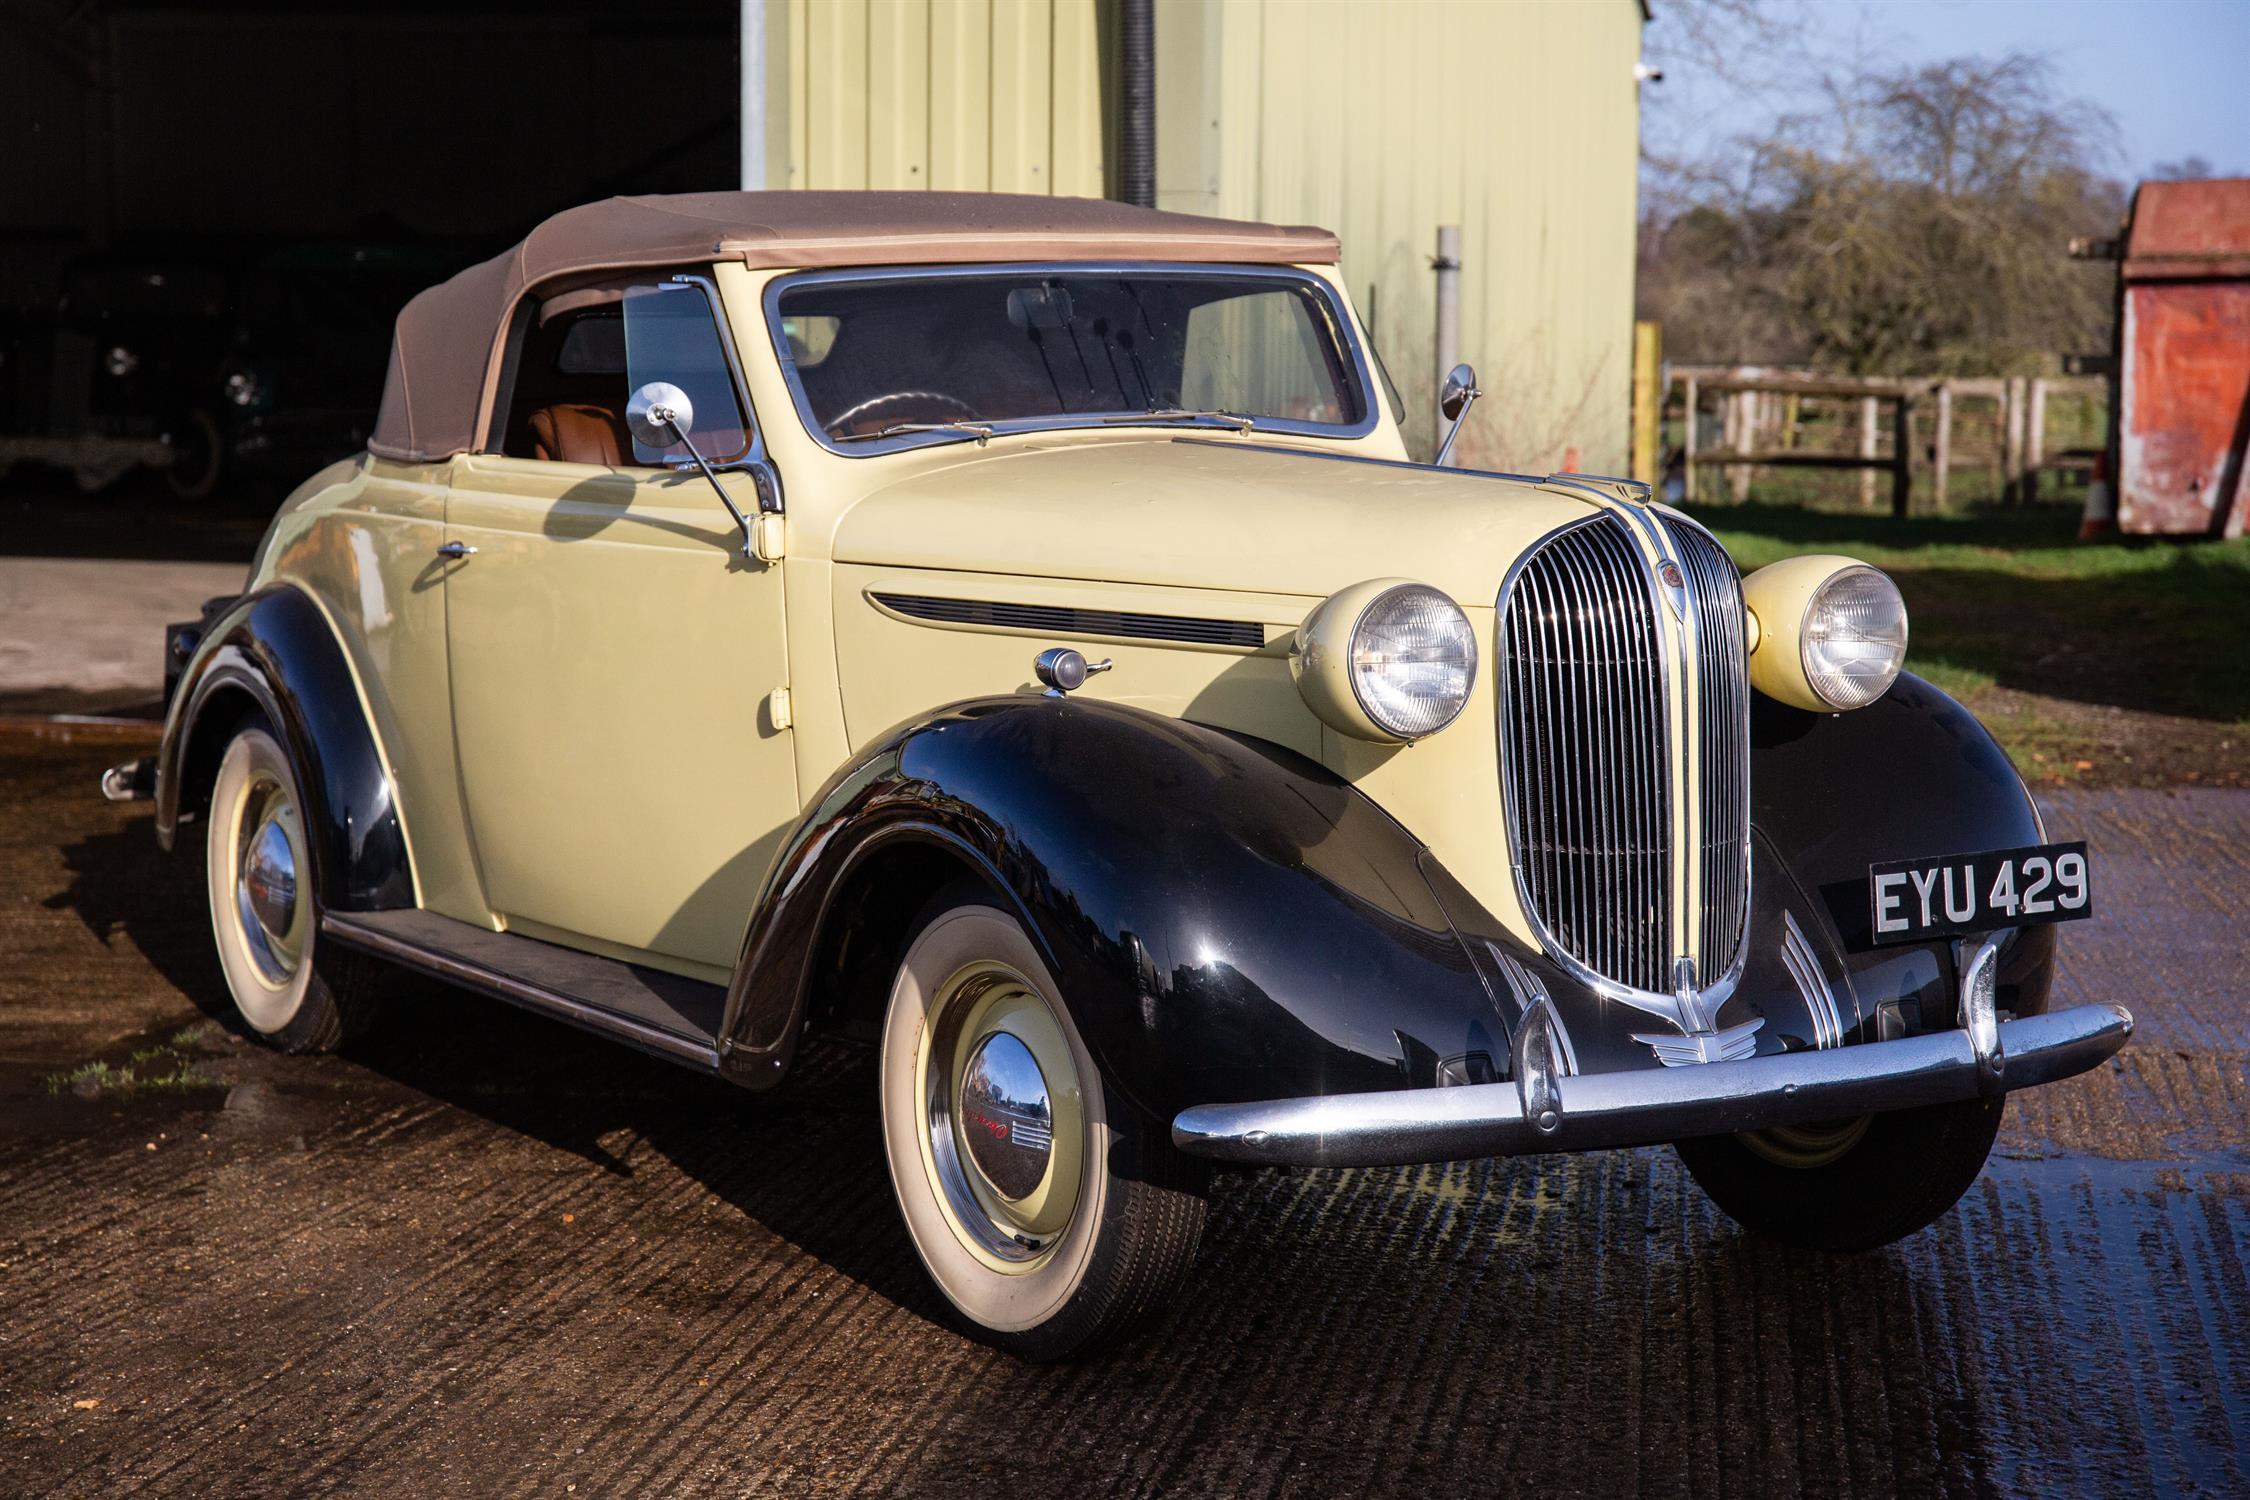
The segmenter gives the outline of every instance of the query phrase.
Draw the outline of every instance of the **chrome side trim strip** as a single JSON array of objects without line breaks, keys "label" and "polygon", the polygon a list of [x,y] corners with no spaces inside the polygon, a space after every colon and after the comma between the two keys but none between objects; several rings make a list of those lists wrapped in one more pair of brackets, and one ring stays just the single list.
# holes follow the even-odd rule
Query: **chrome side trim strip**
[{"label": "chrome side trim strip", "polygon": [[351,913],[323,912],[320,934],[371,955],[621,1041],[663,1058],[704,1071],[718,1072],[719,1058],[716,1048],[450,954],[411,943],[373,926],[354,921]]},{"label": "chrome side trim strip", "polygon": [[870,591],[868,597],[881,607],[913,620],[1060,635],[1114,637],[1258,649],[1265,644],[1266,627],[1259,622],[1030,604],[1000,600]]},{"label": "chrome side trim strip", "polygon": [[2130,1036],[2134,1020],[2122,1005],[2093,1004],[1997,1024],[1992,1055],[2006,1057],[2005,1075],[1993,1074],[1963,1029],[1824,1050],[1780,1054],[1697,1066],[1556,1077],[1542,1090],[1558,1119],[1546,1133],[1526,1116],[1517,1081],[1199,1106],[1183,1111],[1173,1121],[1172,1138],[1180,1149],[1206,1158],[1263,1165],[1380,1166],[1644,1145],[1968,1099],[1996,1086],[2016,1090],[2087,1072],[2118,1051]]}]

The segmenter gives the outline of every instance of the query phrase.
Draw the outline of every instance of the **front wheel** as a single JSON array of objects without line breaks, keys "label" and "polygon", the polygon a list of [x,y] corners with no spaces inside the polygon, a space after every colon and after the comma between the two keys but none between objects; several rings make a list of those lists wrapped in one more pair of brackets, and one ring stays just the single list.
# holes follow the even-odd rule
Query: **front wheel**
[{"label": "front wheel", "polygon": [[1717,1206],[1744,1227],[1800,1247],[1841,1252],[1862,1252],[1896,1241],[1936,1221],[1962,1197],[1981,1172],[2001,1122],[2005,1099],[1994,1097],[1917,1108],[1835,1122],[1681,1141],[1674,1146],[1691,1175]]},{"label": "front wheel", "polygon": [[1104,1082],[1031,939],[1016,919],[976,896],[938,905],[922,922],[901,960],[886,1014],[879,1071],[886,1156],[906,1227],[925,1267],[947,1301],[982,1337],[1027,1359],[1050,1360],[1088,1353],[1118,1339],[1165,1302],[1188,1273],[1205,1217],[1201,1174],[1174,1151],[1160,1123],[1144,1120]]}]

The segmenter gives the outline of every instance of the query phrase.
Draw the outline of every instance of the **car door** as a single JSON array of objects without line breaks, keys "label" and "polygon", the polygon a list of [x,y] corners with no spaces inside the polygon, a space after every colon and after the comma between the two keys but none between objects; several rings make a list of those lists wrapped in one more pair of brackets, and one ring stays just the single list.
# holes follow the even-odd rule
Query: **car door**
[{"label": "car door", "polygon": [[[630,389],[661,379],[695,398],[694,441],[714,463],[756,456],[754,430],[705,284],[624,287],[613,300],[546,318],[521,335],[499,451],[457,458],[448,500],[447,628],[459,777],[486,899],[499,925],[529,935],[717,980],[732,966],[760,879],[799,803],[790,735],[769,702],[788,682],[783,565],[747,558],[734,517],[696,469],[668,467],[685,449],[652,450],[632,440],[621,420]],[[759,506],[750,474],[720,475],[735,503],[753,514]],[[604,350],[623,344],[623,369]]]}]

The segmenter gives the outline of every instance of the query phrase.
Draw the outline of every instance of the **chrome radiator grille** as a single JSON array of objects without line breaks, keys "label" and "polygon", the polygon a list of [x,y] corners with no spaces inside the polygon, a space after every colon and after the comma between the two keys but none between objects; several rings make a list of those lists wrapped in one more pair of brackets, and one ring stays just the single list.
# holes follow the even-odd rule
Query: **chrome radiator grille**
[{"label": "chrome radiator grille", "polygon": [[1665,523],[1685,569],[1698,626],[1697,673],[1700,707],[1695,728],[1699,749],[1700,875],[1699,981],[1707,985],[1717,980],[1731,963],[1742,940],[1748,901],[1749,793],[1747,755],[1748,717],[1744,611],[1739,574],[1724,549],[1698,528],[1667,519]]},{"label": "chrome radiator grille", "polygon": [[1642,558],[1619,525],[1598,519],[1559,533],[1527,556],[1513,579],[1500,628],[1500,734],[1512,850],[1532,916],[1564,951],[1600,975],[1640,989],[1669,993],[1672,823],[1663,642]]}]

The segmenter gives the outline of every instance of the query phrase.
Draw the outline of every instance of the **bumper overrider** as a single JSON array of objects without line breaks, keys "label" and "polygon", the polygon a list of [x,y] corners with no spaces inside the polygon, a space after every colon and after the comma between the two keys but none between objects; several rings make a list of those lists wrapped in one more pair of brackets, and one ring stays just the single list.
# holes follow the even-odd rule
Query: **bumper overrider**
[{"label": "bumper overrider", "polygon": [[1962,1027],[1889,1040],[1691,1065],[1572,1075],[1545,1024],[1524,1025],[1514,1039],[1512,1076],[1507,1081],[1194,1106],[1176,1115],[1171,1134],[1179,1149],[1206,1158],[1257,1165],[1379,1166],[1637,1146],[1967,1100],[2050,1083],[2089,1070],[2116,1053],[2130,1036],[2134,1020],[2122,1005],[2092,1004],[2002,1022],[1995,1013],[1992,974],[1997,945],[1988,943],[1962,984]]}]

